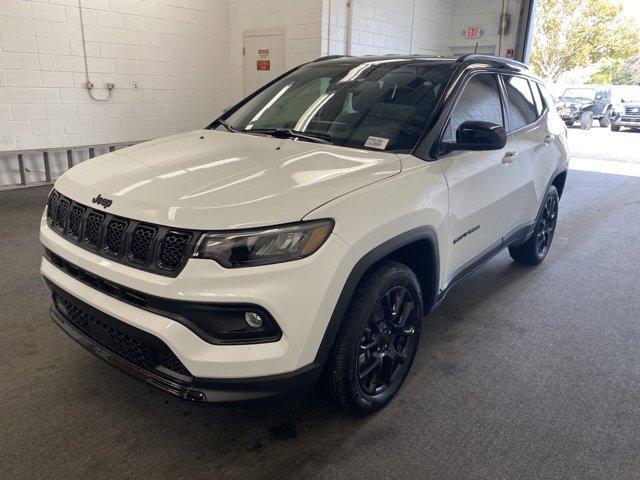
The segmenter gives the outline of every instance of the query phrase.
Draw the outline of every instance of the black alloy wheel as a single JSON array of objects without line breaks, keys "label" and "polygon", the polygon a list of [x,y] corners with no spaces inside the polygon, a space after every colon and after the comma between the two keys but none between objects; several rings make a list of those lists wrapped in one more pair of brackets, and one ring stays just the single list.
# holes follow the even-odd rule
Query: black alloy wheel
[{"label": "black alloy wheel", "polygon": [[537,226],[536,229],[536,250],[539,256],[544,257],[549,250],[557,222],[558,204],[557,197],[550,195],[547,199]]},{"label": "black alloy wheel", "polygon": [[369,414],[379,410],[389,403],[400,389],[408,374],[417,352],[423,315],[423,302],[420,284],[416,275],[407,265],[392,260],[384,260],[370,269],[360,282],[349,304],[326,365],[321,385],[328,396],[339,407],[348,408],[356,414]]},{"label": "black alloy wheel", "polygon": [[397,286],[385,292],[379,300],[364,327],[359,345],[360,353],[357,359],[357,370],[359,385],[365,395],[373,396],[379,395],[389,388],[395,386],[394,382],[404,378],[404,374],[410,365],[407,360],[408,354],[414,347],[417,342],[416,318],[415,303],[411,294],[405,287]]},{"label": "black alloy wheel", "polygon": [[548,190],[543,203],[532,235],[523,243],[509,246],[509,252],[512,258],[521,263],[529,265],[536,265],[542,262],[549,251],[553,239],[558,217],[559,195],[555,186],[551,185]]}]

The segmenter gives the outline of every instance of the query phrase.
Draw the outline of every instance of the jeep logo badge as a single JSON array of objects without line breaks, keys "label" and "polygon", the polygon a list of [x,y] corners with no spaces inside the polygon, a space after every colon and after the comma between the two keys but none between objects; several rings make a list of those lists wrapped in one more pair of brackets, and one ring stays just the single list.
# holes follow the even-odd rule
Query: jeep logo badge
[{"label": "jeep logo badge", "polygon": [[97,196],[92,199],[92,202],[99,205],[103,206],[104,209],[108,208],[113,202],[112,200],[102,197],[100,193]]}]

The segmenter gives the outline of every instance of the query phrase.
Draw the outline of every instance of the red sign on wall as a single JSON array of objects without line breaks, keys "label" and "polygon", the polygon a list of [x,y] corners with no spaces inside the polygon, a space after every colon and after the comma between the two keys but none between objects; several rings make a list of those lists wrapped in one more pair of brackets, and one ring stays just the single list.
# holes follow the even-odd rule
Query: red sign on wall
[{"label": "red sign on wall", "polygon": [[270,70],[270,60],[257,60],[257,70],[262,71],[266,71]]},{"label": "red sign on wall", "polygon": [[466,33],[466,37],[469,38],[479,38],[481,33],[480,27],[478,26],[474,26],[472,27],[468,27]]}]

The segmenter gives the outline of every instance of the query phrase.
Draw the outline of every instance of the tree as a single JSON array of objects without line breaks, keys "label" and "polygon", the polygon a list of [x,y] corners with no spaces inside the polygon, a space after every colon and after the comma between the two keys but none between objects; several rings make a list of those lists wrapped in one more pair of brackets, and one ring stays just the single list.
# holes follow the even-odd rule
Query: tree
[{"label": "tree", "polygon": [[536,14],[534,40],[530,62],[534,71],[549,81],[556,82],[562,73],[577,67],[585,67],[599,62],[604,59],[622,60],[640,54],[640,37],[638,24],[622,15],[622,4],[612,0],[539,0]]},{"label": "tree", "polygon": [[619,59],[605,59],[600,62],[600,70],[590,77],[589,83],[600,84],[633,85],[640,85],[640,55],[623,60]]}]

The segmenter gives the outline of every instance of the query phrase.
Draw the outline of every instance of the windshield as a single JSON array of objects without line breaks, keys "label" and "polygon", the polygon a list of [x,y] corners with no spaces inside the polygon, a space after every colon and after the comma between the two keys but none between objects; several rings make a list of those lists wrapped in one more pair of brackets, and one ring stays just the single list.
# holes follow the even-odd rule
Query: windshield
[{"label": "windshield", "polygon": [[586,88],[572,88],[570,89],[566,89],[561,97],[578,98],[583,98],[591,100],[595,99],[595,90]]},{"label": "windshield", "polygon": [[[427,124],[451,74],[450,64],[432,62],[414,63],[404,59],[375,61],[356,65],[332,64],[309,64],[304,66],[270,86],[226,118],[227,123],[235,129],[245,133],[269,133],[277,129],[304,133],[308,137],[314,136],[332,144],[341,146],[399,151],[410,150],[416,145]],[[226,127],[218,126],[221,131]]]}]

